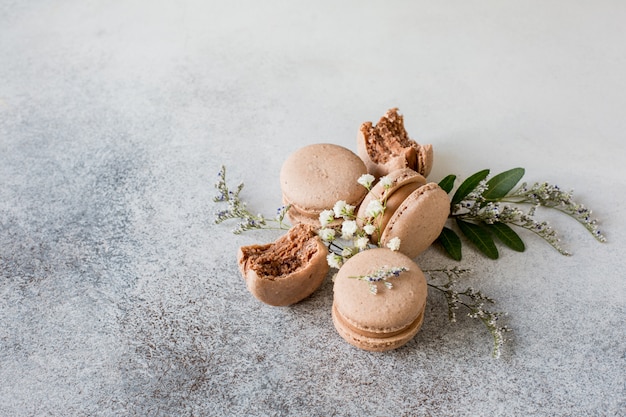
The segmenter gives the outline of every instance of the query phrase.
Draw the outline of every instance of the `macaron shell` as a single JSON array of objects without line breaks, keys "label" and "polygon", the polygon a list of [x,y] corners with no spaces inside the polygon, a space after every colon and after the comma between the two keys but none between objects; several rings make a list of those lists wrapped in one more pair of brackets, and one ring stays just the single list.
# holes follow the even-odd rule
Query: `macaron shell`
[{"label": "macaron shell", "polygon": [[450,208],[450,201],[446,192],[435,183],[430,183],[421,187],[412,193],[393,214],[381,235],[381,245],[385,245],[393,238],[398,237],[401,242],[399,250],[411,258],[416,257],[431,245],[438,237],[448,217]]},{"label": "macaron shell", "polygon": [[[417,264],[405,255],[385,248],[377,248],[361,252],[349,259],[338,272],[334,282],[333,321],[338,333],[348,342],[362,349],[374,351],[383,351],[397,348],[408,342],[417,332],[421,326],[427,298],[427,286],[425,276]],[[369,282],[354,278],[361,276],[371,274],[380,269],[390,267],[404,267],[408,270],[388,279],[393,288],[386,288],[383,282],[374,283],[378,290],[377,294],[371,294]]]},{"label": "macaron shell", "polygon": [[[343,200],[352,205],[358,205],[366,194],[367,190],[357,182],[358,178],[368,172],[364,162],[353,152],[348,149],[338,145],[325,143],[309,145],[292,153],[283,164],[280,174],[280,182],[284,201],[296,208],[293,216],[295,221],[300,217],[314,219],[323,209],[331,209],[337,201]],[[288,210],[287,215],[291,216]]]}]

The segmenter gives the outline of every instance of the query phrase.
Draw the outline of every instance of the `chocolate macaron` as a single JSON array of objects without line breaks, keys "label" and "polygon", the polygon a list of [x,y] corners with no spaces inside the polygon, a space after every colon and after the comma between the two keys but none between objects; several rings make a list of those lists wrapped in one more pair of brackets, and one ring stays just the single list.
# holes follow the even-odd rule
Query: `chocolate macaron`
[{"label": "chocolate macaron", "polygon": [[375,233],[372,237],[373,243],[386,246],[392,238],[400,238],[400,251],[411,258],[416,257],[431,245],[437,238],[441,232],[448,217],[450,208],[450,201],[447,193],[436,183],[427,183],[424,177],[411,169],[405,168],[393,171],[386,176],[390,183],[385,184],[378,182],[364,199],[359,209],[357,216],[361,223],[368,221],[367,210],[370,202],[375,199],[386,201],[385,213],[372,221],[381,233]]},{"label": "chocolate macaron", "polygon": [[[335,279],[332,317],[336,330],[347,342],[359,348],[370,351],[385,351],[398,348],[410,341],[420,329],[423,321],[427,295],[427,286],[425,277],[418,265],[404,254],[384,248],[377,248],[361,252],[349,259],[340,269]],[[385,275],[385,271],[396,269],[396,274],[390,273],[386,280],[368,280],[368,277],[380,277]],[[375,286],[376,292],[372,291],[371,285]]]},{"label": "chocolate macaron", "polygon": [[240,271],[245,280],[248,289],[258,300],[273,306],[286,306],[300,301],[312,294],[322,283],[328,272],[329,268],[326,258],[328,251],[313,227],[304,224],[300,224],[290,228],[287,233],[273,243],[258,245],[244,246],[239,249],[237,258]]},{"label": "chocolate macaron", "polygon": [[303,223],[319,227],[319,216],[322,211],[333,207],[337,201],[344,201],[348,204],[357,206],[366,194],[367,190],[357,183],[357,179],[367,172],[365,164],[355,153],[344,147],[332,144],[313,144],[300,149],[291,154],[283,163],[280,173],[280,182],[284,205],[290,205],[287,215],[294,224]]}]

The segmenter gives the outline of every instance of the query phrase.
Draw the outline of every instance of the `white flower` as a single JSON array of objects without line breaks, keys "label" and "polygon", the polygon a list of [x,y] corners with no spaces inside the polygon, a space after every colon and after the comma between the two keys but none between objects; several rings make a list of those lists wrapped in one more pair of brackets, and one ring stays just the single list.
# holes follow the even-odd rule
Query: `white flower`
[{"label": "white flower", "polygon": [[375,226],[371,223],[364,226],[363,229],[364,230],[366,234],[371,235],[376,231],[376,226]]},{"label": "white flower", "polygon": [[376,199],[369,202],[367,207],[366,208],[366,215],[369,217],[375,217],[379,214],[384,210],[384,208],[382,204],[379,200]]},{"label": "white flower", "polygon": [[333,208],[334,214],[336,218],[342,217],[343,210],[345,209],[347,203],[343,200],[340,200],[336,202]]},{"label": "white flower", "polygon": [[399,250],[401,241],[400,238],[396,237],[393,238],[388,241],[387,246],[387,247],[393,251],[397,251]]},{"label": "white flower", "polygon": [[374,175],[368,174],[364,174],[358,178],[357,182],[362,185],[369,190],[371,186],[375,179]]},{"label": "white flower", "polygon": [[341,231],[342,233],[342,238],[347,240],[348,239],[352,238],[357,230],[357,225],[356,221],[352,220],[347,220],[342,223]]},{"label": "white flower", "polygon": [[348,247],[344,247],[346,248],[343,248],[341,255],[343,258],[347,258],[351,257],[354,253],[353,248]]},{"label": "white flower", "polygon": [[327,255],[327,262],[330,267],[338,269],[342,266],[343,260],[342,256],[332,253],[331,253]]},{"label": "white flower", "polygon": [[384,176],[379,179],[384,188],[387,189],[393,184],[393,182],[391,178],[387,176]]},{"label": "white flower", "polygon": [[333,241],[335,237],[335,230],[331,228],[323,228],[319,230],[319,234],[320,238],[324,241],[329,242]]},{"label": "white flower", "polygon": [[365,237],[361,237],[357,239],[356,238],[355,245],[358,249],[363,250],[367,248],[369,242],[369,238]]},{"label": "white flower", "polygon": [[335,218],[343,217],[346,221],[354,217],[355,206],[348,204],[344,200],[340,200],[335,203],[333,209]]},{"label": "white flower", "polygon": [[324,210],[320,213],[319,217],[319,221],[322,226],[322,227],[326,226],[334,221],[334,211],[332,210]]}]

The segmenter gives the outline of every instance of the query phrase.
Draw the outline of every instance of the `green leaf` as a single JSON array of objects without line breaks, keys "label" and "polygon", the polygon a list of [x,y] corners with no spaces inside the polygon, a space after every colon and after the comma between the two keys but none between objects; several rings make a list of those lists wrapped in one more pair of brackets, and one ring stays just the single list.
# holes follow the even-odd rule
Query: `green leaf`
[{"label": "green leaf", "polygon": [[525,173],[524,168],[513,168],[513,169],[503,172],[490,179],[487,183],[488,189],[483,193],[483,197],[487,200],[494,201],[506,196],[521,179]]},{"label": "green leaf", "polygon": [[444,227],[441,233],[438,238],[438,241],[443,247],[450,257],[457,261],[460,261],[462,257],[462,243],[458,235],[451,228]]},{"label": "green leaf", "polygon": [[486,225],[489,230],[501,241],[507,246],[512,249],[519,252],[523,252],[525,249],[525,245],[519,236],[511,227],[504,223],[495,223],[493,224]]},{"label": "green leaf", "polygon": [[479,183],[485,179],[488,175],[490,171],[487,168],[474,174],[467,178],[459,187],[455,193],[451,201],[451,204],[456,204],[460,202],[470,193],[477,187]]},{"label": "green leaf", "polygon": [[450,193],[454,185],[454,182],[456,178],[456,175],[450,174],[441,180],[438,185],[447,193]]},{"label": "green leaf", "polygon": [[497,259],[499,255],[493,239],[488,231],[484,228],[476,224],[467,222],[457,218],[456,221],[461,231],[468,239],[471,242],[484,254],[491,259]]}]

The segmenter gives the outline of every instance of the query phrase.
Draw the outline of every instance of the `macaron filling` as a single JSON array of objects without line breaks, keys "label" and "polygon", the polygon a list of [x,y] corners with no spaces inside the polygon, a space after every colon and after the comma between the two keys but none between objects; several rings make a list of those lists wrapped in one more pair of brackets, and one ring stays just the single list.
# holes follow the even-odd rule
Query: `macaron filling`
[{"label": "macaron filling", "polygon": [[241,263],[245,264],[247,268],[254,270],[261,279],[274,280],[283,278],[303,267],[311,260],[319,250],[319,246],[315,239],[315,234],[312,228],[303,224],[299,224],[291,228],[289,232],[274,242],[270,244],[241,247],[242,255]]}]

